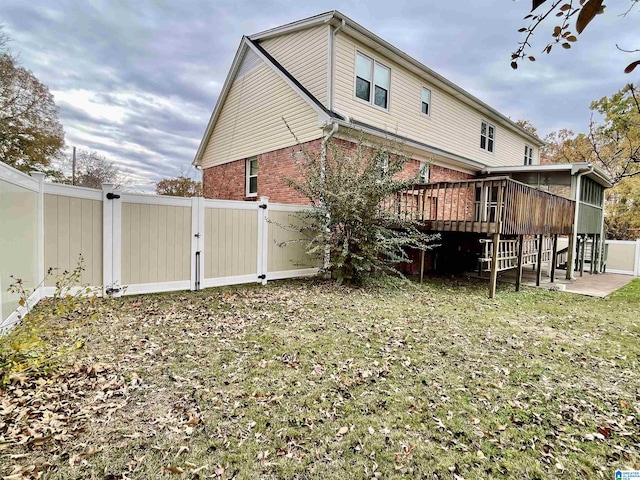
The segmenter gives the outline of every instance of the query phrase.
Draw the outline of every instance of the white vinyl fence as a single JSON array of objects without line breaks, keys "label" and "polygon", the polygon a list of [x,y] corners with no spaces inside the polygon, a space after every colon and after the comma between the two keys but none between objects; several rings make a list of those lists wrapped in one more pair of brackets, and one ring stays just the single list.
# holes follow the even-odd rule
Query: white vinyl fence
[{"label": "white vinyl fence", "polygon": [[640,239],[633,241],[606,240],[607,250],[607,255],[606,272],[638,276],[640,276]]},{"label": "white vinyl fence", "polygon": [[301,221],[294,214],[309,207],[272,204],[264,197],[254,202],[214,200],[124,193],[107,184],[100,190],[45,183],[41,174],[29,176],[0,163],[0,333],[5,332],[23,316],[27,309],[19,305],[19,296],[6,291],[14,278],[22,278],[31,294],[29,306],[55,293],[55,275],[44,275],[51,268],[59,272],[73,270],[82,255],[84,269],[80,284],[94,287],[104,295],[115,296],[191,289],[256,282],[263,284],[270,280],[316,275],[319,261],[308,257],[302,244],[294,241],[301,238],[300,230],[289,227]]}]

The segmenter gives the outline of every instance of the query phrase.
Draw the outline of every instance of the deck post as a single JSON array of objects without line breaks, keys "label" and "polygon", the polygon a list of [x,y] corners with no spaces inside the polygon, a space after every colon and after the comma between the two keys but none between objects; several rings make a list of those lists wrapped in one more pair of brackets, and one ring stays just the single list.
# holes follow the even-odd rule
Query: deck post
[{"label": "deck post", "polygon": [[491,269],[489,296],[491,299],[495,298],[497,285],[498,263],[498,258],[500,237],[499,228],[497,232],[493,234],[493,247]]},{"label": "deck post", "polygon": [[573,232],[569,237],[569,242],[567,251],[566,272],[566,279],[571,280],[573,276],[573,272],[575,269],[576,256],[575,252],[576,252],[575,238]]},{"label": "deck post", "polygon": [[516,281],[516,291],[520,291],[522,276],[523,269],[524,243],[524,235],[518,235],[518,261]]},{"label": "deck post", "polygon": [[558,238],[558,234],[554,234],[553,237],[552,255],[550,260],[551,264],[550,279],[552,284],[555,282],[555,275],[557,260],[557,252]]},{"label": "deck post", "polygon": [[420,281],[421,285],[423,283],[424,273],[425,252],[425,251],[423,248],[421,251],[421,258],[420,277]]},{"label": "deck post", "polygon": [[596,235],[594,233],[592,236],[591,244],[591,248],[590,269],[590,274],[594,274],[595,268],[595,261],[596,257],[595,255],[597,247]]},{"label": "deck post", "polygon": [[542,266],[542,262],[543,244],[544,234],[539,234],[538,237],[538,252],[537,256],[536,275],[536,286],[540,286],[541,282]]},{"label": "deck post", "polygon": [[587,239],[587,235],[583,237],[580,243],[581,243],[580,262],[580,277],[582,277],[584,273],[584,267],[585,255]]}]

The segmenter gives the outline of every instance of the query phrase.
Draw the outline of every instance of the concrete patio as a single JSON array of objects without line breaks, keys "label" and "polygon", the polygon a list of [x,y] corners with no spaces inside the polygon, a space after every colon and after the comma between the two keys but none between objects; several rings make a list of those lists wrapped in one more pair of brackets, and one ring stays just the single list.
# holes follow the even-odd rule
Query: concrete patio
[{"label": "concrete patio", "polygon": [[[581,278],[579,272],[574,272],[575,280],[566,280],[566,270],[557,270],[556,273],[555,283],[551,283],[546,265],[543,264],[543,271],[540,288],[555,289],[572,293],[595,297],[604,297],[621,288],[633,280],[635,276],[608,273],[598,274],[590,274],[586,272]],[[523,269],[522,280],[522,285],[531,286],[536,287],[536,272],[529,267]],[[500,272],[498,276],[498,282],[510,283],[515,285],[516,281],[516,269]],[[487,278],[488,273],[484,273],[481,278]]]}]

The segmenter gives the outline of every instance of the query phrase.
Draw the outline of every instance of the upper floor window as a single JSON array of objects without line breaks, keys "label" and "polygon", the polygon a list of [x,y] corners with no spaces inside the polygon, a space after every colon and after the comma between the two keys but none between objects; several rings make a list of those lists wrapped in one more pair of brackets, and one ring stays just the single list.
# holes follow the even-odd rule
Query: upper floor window
[{"label": "upper floor window", "polygon": [[480,145],[481,149],[485,150],[489,152],[494,152],[495,140],[495,126],[485,121],[482,121],[481,126],[481,136]]},{"label": "upper floor window", "polygon": [[356,55],[356,72],[355,93],[356,97],[382,108],[387,109],[389,101],[390,77],[390,69],[374,60],[358,52]]},{"label": "upper floor window", "polygon": [[430,167],[428,163],[422,163],[420,164],[419,175],[419,182],[424,184],[429,183],[430,171]]},{"label": "upper floor window", "polygon": [[422,92],[421,97],[422,103],[421,107],[422,109],[422,113],[427,116],[431,115],[430,114],[431,96],[431,92],[430,90],[426,88],[422,88]]},{"label": "upper floor window", "polygon": [[524,165],[533,165],[533,147],[529,146],[530,145],[525,145],[524,158]]},{"label": "upper floor window", "polygon": [[246,196],[257,196],[258,176],[258,161],[256,157],[246,159]]}]

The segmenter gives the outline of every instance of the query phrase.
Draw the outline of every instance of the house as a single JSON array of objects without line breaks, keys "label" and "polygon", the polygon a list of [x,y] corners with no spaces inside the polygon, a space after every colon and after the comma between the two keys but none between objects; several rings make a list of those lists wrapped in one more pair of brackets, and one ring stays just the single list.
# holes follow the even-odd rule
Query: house
[{"label": "house", "polygon": [[[424,188],[405,193],[395,208],[410,208],[427,228],[448,234],[446,245],[478,244],[480,238],[490,236],[495,245],[491,270],[494,277],[498,269],[499,242],[530,235],[571,235],[575,236],[574,203],[557,195],[550,188],[545,192],[512,179],[547,169],[539,164],[542,141],[490,106],[339,12],[332,11],[255,34],[243,37],[193,163],[203,171],[204,197],[217,199],[254,200],[266,195],[274,202],[299,204],[307,200],[286,184],[285,179],[298,176],[295,155],[300,143],[309,150],[321,152],[323,143],[333,137],[346,149],[359,134],[371,139],[394,138],[401,142],[411,157],[407,170],[409,174],[419,174]],[[514,208],[526,201],[534,202],[516,216]],[[468,254],[477,258],[478,252],[470,246]],[[570,187],[573,171],[565,172]],[[542,250],[542,237],[535,244]],[[535,221],[531,221],[532,212],[537,214]],[[590,173],[597,181],[599,173]],[[513,262],[502,262],[511,268]]]}]

